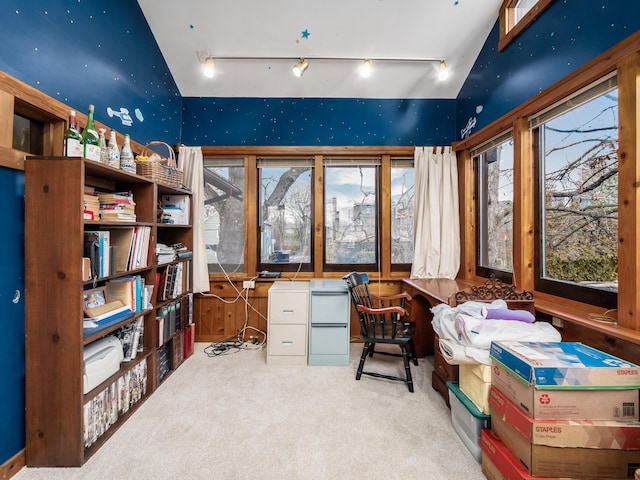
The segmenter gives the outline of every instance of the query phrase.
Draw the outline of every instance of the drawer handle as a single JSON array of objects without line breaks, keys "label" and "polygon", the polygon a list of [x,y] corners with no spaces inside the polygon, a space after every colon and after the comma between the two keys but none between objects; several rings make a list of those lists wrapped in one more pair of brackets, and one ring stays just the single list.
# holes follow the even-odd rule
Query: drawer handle
[{"label": "drawer handle", "polygon": [[293,345],[293,341],[282,341],[281,344],[284,347],[292,347]]},{"label": "drawer handle", "polygon": [[290,309],[286,310],[282,310],[282,313],[285,314],[286,314],[290,315],[294,313],[294,310]]}]

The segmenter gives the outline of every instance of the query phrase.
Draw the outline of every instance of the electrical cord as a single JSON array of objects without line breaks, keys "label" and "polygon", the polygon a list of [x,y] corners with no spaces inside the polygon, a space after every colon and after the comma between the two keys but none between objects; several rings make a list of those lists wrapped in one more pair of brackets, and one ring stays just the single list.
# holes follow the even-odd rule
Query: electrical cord
[{"label": "electrical cord", "polygon": [[[232,304],[237,302],[241,297],[244,302],[245,312],[244,326],[239,330],[237,335],[221,342],[214,342],[205,348],[205,354],[210,357],[215,357],[232,353],[236,353],[241,350],[260,350],[266,345],[267,333],[248,325],[249,315],[249,309],[253,310],[261,317],[266,320],[266,317],[252,305],[249,301],[247,293],[249,289],[244,288],[239,290],[229,276],[229,275],[220,262],[218,260],[218,265],[225,276],[228,282],[237,293],[236,297],[232,300],[227,300],[217,295],[208,293],[199,293],[202,296],[215,298],[227,304]],[[253,330],[258,334],[253,338],[254,343],[245,341],[245,335],[248,330]],[[255,276],[249,280],[254,282],[259,276]],[[260,335],[262,335],[262,341],[258,340]]]},{"label": "electrical cord", "polygon": [[[588,314],[588,319],[601,323],[616,325],[618,324],[617,319],[617,309],[607,309],[603,314],[598,314],[592,313]],[[616,316],[609,315],[616,312]]]}]

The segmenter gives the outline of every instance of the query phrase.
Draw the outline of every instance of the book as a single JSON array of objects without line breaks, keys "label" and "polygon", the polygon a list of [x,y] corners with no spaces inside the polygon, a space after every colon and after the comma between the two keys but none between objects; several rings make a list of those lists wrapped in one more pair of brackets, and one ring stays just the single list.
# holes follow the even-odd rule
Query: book
[{"label": "book", "polygon": [[111,232],[111,244],[118,247],[118,253],[116,261],[116,272],[124,272],[129,270],[131,247],[134,237],[134,227],[129,228],[114,228]]},{"label": "book", "polygon": [[118,313],[119,311],[123,311],[126,307],[120,300],[114,300],[106,303],[95,307],[89,308],[85,308],[84,312],[87,318],[100,320],[98,319],[103,318],[109,314]]}]

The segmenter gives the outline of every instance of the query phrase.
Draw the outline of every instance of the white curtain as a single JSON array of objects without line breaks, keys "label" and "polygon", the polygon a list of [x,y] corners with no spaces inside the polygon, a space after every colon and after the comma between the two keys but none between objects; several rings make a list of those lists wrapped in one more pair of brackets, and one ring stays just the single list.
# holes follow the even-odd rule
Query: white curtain
[{"label": "white curtain", "polygon": [[201,147],[192,147],[180,146],[177,163],[178,167],[183,170],[184,174],[183,184],[192,191],[193,241],[193,293],[210,291],[205,243],[204,236],[204,184],[203,157]]},{"label": "white curtain", "polygon": [[414,242],[414,255],[411,274],[411,278],[455,278],[460,268],[460,241],[458,185],[457,165],[455,152],[449,147],[416,147],[414,157],[415,181]]}]

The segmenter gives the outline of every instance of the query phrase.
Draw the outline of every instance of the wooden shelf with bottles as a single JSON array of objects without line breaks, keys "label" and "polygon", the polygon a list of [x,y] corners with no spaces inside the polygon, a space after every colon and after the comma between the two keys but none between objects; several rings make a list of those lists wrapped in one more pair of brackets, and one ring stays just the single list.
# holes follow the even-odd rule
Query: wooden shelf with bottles
[{"label": "wooden shelf with bottles", "polygon": [[[124,318],[91,330],[84,330],[84,294],[87,289],[105,286],[107,282],[139,275],[146,285],[155,285],[157,274],[167,267],[156,265],[155,248],[156,238],[167,238],[174,243],[181,242],[191,250],[193,243],[191,225],[168,228],[158,224],[157,210],[159,195],[164,193],[190,195],[188,191],[166,187],[147,178],[79,157],[28,157],[25,161],[25,269],[26,399],[26,463],[30,466],[81,466],[131,415],[159,385],[157,379],[158,359],[156,308],[156,289],[147,306]],[[127,229],[147,227],[149,231],[148,255],[146,261],[131,269],[114,272],[92,281],[83,280],[84,231]],[[122,362],[118,371],[84,394],[84,347],[139,319],[143,322],[143,347],[132,360]],[[131,191],[134,197],[136,220],[129,222],[87,220],[83,218],[85,185],[112,192]],[[85,410],[102,395],[116,395],[116,387],[131,379],[138,381],[125,406],[118,405],[106,425],[88,441]]]}]

